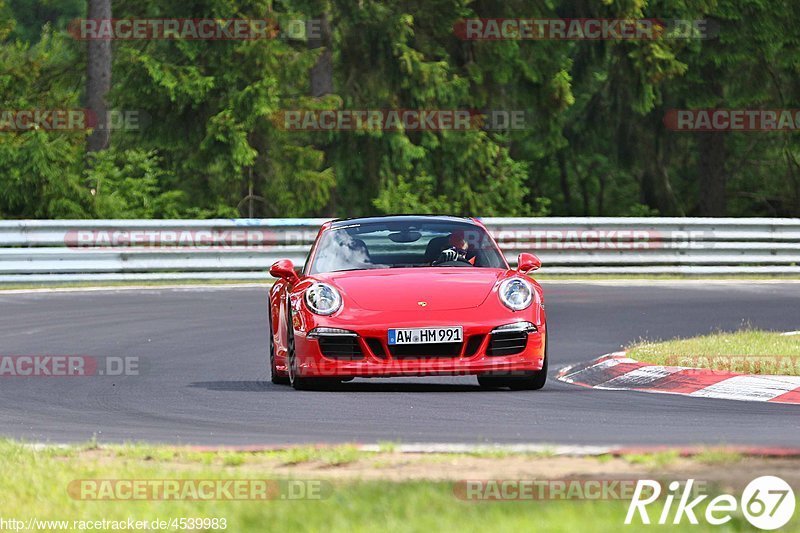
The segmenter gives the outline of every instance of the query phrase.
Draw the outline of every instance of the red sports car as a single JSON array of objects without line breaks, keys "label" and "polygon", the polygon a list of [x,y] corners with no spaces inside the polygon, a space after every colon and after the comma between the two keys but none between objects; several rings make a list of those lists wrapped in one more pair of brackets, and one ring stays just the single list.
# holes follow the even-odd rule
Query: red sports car
[{"label": "red sports car", "polygon": [[276,261],[269,273],[279,279],[270,290],[269,351],[273,383],[289,383],[296,389],[309,389],[358,377],[385,377],[435,375],[476,375],[481,386],[531,390],[543,388],[548,373],[546,317],[541,286],[526,274],[542,266],[534,254],[520,254],[517,269],[511,269],[494,240],[478,220],[443,216],[391,216],[337,220],[323,224],[300,275],[289,260]]}]

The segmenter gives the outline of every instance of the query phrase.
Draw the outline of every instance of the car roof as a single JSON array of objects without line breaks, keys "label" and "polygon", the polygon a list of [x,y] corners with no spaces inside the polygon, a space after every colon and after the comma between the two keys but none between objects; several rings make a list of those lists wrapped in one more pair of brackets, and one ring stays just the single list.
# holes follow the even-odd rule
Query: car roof
[{"label": "car roof", "polygon": [[377,216],[354,218],[342,218],[334,220],[330,222],[330,227],[334,228],[346,226],[353,224],[385,223],[389,224],[394,223],[401,223],[448,222],[455,222],[472,224],[478,226],[479,224],[473,219],[466,217],[459,217],[444,215],[387,215],[385,216]]}]

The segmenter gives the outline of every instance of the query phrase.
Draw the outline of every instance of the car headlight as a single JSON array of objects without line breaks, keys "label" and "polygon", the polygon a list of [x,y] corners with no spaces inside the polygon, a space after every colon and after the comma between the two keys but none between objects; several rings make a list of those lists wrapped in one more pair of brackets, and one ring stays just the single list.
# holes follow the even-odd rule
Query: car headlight
[{"label": "car headlight", "polygon": [[315,283],[305,290],[305,302],[309,309],[316,314],[323,315],[330,315],[336,312],[342,306],[342,299],[340,293],[333,287],[324,283]]},{"label": "car headlight", "polygon": [[529,283],[519,278],[512,278],[503,281],[500,285],[498,291],[499,298],[505,306],[514,311],[520,311],[525,309],[530,306],[533,300],[533,289]]}]

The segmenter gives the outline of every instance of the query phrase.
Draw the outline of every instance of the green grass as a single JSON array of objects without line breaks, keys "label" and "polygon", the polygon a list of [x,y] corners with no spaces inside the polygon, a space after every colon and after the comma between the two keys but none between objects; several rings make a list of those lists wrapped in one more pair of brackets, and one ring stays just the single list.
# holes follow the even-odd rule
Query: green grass
[{"label": "green grass", "polygon": [[[332,446],[297,446],[280,449],[251,452],[241,452],[225,450],[198,451],[191,448],[171,447],[143,444],[124,444],[122,445],[103,445],[103,451],[115,458],[125,460],[134,460],[148,462],[186,464],[196,463],[205,465],[228,466],[239,466],[247,464],[267,463],[272,462],[279,465],[294,465],[306,463],[318,463],[329,466],[338,466],[352,463],[370,454],[360,451],[355,445],[347,444]],[[75,454],[75,448],[45,448],[50,454]],[[97,449],[96,445],[90,443],[77,448],[84,450]]]},{"label": "green grass", "polygon": [[703,464],[715,466],[726,465],[730,465],[741,461],[745,458],[741,453],[734,451],[722,449],[716,449],[712,448],[703,450],[694,455],[693,459],[698,462]]},{"label": "green grass", "polygon": [[643,454],[631,454],[623,455],[622,458],[631,464],[637,465],[641,465],[653,470],[661,470],[677,461],[680,457],[679,453],[675,450],[668,450],[658,452]]},{"label": "green grass", "polygon": [[627,348],[630,357],[639,361],[662,365],[708,368],[716,370],[770,375],[800,375],[800,335],[789,336],[774,332],[750,329],[729,333],[717,333],[691,338],[681,338],[659,342],[651,341],[641,341]]},{"label": "green grass", "polygon": [[[259,532],[272,529],[284,531],[372,531],[376,529],[405,532],[448,531],[523,531],[570,532],[590,526],[592,531],[698,531],[697,526],[622,526],[628,503],[624,501],[524,501],[490,502],[465,501],[455,496],[452,482],[333,481],[324,499],[248,501],[87,501],[71,497],[66,490],[71,481],[81,479],[278,479],[269,469],[247,461],[230,460],[235,452],[200,452],[152,446],[129,445],[97,449],[90,447],[33,449],[12,441],[0,441],[0,495],[3,518],[54,520],[146,520],[191,517],[225,518],[231,532]],[[343,446],[327,450],[306,448],[294,458],[324,458],[333,464],[352,457],[354,448]],[[737,514],[731,522],[714,530],[719,532],[748,530],[743,517]],[[277,457],[282,451],[244,455]],[[654,505],[650,516],[657,519],[661,507]]]},{"label": "green grass", "polygon": [[502,448],[494,448],[489,447],[485,448],[478,448],[473,451],[454,454],[450,454],[456,456],[464,456],[482,458],[499,459],[516,456],[531,459],[543,459],[555,457],[556,455],[555,449],[547,447],[539,451],[530,451],[518,452],[512,451]]},{"label": "green grass", "polygon": [[383,453],[392,453],[396,451],[399,443],[394,441],[378,441],[378,447],[379,451]]},{"label": "green grass", "polygon": [[331,466],[335,466],[342,465],[354,462],[361,458],[364,454],[355,446],[351,445],[339,445],[341,446],[325,447],[303,446],[290,448],[266,453],[266,457],[275,459],[285,465],[292,465],[313,462],[319,462]]}]

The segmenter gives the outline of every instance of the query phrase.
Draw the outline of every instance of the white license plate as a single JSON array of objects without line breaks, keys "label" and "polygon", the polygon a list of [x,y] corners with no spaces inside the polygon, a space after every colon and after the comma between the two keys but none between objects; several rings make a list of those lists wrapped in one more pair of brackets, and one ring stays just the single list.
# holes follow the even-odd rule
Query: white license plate
[{"label": "white license plate", "polygon": [[452,343],[463,341],[463,328],[459,326],[457,327],[412,328],[394,329],[388,329],[388,345],[413,344]]}]

